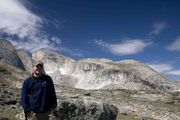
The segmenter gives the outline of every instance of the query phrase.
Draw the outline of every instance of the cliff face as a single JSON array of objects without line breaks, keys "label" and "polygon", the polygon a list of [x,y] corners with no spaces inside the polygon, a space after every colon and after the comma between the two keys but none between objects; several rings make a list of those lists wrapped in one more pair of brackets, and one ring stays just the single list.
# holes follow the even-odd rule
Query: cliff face
[{"label": "cliff face", "polygon": [[11,64],[24,70],[24,67],[22,62],[18,55],[16,50],[12,44],[8,41],[4,39],[0,39],[0,59],[2,59]]},{"label": "cliff face", "polygon": [[31,73],[32,71],[32,61],[31,57],[24,51],[21,50],[17,51],[17,52],[23,64],[26,71]]},{"label": "cliff face", "polygon": [[167,80],[167,79],[157,72],[143,63],[133,60],[127,60],[116,62],[110,61],[112,60],[102,59],[84,59],[77,61],[54,52],[42,50],[40,51],[33,52],[32,59],[41,60],[44,62],[44,65],[46,73],[50,75],[54,79],[54,83],[69,86],[77,88],[89,90],[98,89],[117,89],[140,90],[154,90],[171,91],[175,91],[179,89],[177,84],[172,83],[172,82]]}]

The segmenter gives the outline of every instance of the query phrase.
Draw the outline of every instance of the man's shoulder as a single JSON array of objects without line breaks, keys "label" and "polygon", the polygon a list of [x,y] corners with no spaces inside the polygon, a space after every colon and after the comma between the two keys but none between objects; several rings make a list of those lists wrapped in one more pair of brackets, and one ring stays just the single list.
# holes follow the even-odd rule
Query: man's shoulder
[{"label": "man's shoulder", "polygon": [[32,76],[27,77],[24,81],[24,84],[29,84],[31,82]]},{"label": "man's shoulder", "polygon": [[25,81],[30,81],[32,78],[32,76],[30,76],[26,78]]},{"label": "man's shoulder", "polygon": [[52,78],[50,78],[52,77],[46,74],[43,74],[43,79],[47,82],[52,84],[53,82]]},{"label": "man's shoulder", "polygon": [[43,74],[43,78],[48,79],[52,79],[51,76],[47,75],[48,74]]}]

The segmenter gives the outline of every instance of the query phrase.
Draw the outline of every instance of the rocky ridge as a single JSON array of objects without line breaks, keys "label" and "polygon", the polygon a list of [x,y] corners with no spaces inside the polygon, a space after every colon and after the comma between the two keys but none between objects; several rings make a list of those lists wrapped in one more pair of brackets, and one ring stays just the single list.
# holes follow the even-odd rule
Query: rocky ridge
[{"label": "rocky ridge", "polygon": [[24,51],[23,50],[19,50],[18,52],[17,50],[18,55],[20,58],[23,64],[26,71],[31,73],[32,71],[32,60],[30,56]]},{"label": "rocky ridge", "polygon": [[19,56],[18,55],[18,54],[14,46],[8,41],[4,39],[0,39],[0,59],[3,59],[10,64],[11,64],[24,70],[24,66]]},{"label": "rocky ridge", "polygon": [[167,80],[166,78],[143,63],[133,60],[125,60],[117,62],[114,62],[110,60],[104,59],[82,59],[78,61],[76,61],[70,58],[56,53],[51,51],[43,50],[33,52],[32,59],[41,60],[44,62],[44,66],[46,73],[53,77],[55,83],[58,84],[65,84],[72,87],[89,90],[98,89],[117,89],[140,90],[151,90],[153,89],[165,91],[175,91],[179,90],[180,85],[176,84],[175,84],[171,81]]}]

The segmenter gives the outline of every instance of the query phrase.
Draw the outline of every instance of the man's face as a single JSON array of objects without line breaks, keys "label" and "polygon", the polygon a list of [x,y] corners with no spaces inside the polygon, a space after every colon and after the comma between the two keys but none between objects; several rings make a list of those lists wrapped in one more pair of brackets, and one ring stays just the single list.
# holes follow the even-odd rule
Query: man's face
[{"label": "man's face", "polygon": [[38,75],[41,74],[42,74],[42,65],[38,64],[40,65],[36,65],[36,67],[34,64],[33,68],[33,72]]}]

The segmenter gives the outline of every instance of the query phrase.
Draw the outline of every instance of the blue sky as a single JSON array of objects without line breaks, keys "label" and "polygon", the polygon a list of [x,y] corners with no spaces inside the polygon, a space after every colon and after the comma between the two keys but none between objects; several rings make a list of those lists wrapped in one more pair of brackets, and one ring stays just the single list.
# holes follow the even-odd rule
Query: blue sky
[{"label": "blue sky", "polygon": [[159,72],[166,75],[170,78],[180,80],[180,14],[180,0],[110,0],[52,0],[54,1],[46,0],[0,0],[0,37],[8,39],[15,45],[17,49],[22,49],[30,53],[41,48],[53,50],[77,60],[83,58],[105,58],[117,61],[127,59],[134,59],[145,63]]}]

